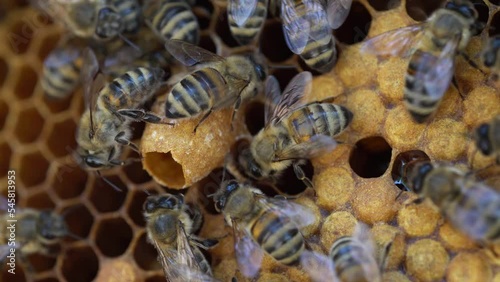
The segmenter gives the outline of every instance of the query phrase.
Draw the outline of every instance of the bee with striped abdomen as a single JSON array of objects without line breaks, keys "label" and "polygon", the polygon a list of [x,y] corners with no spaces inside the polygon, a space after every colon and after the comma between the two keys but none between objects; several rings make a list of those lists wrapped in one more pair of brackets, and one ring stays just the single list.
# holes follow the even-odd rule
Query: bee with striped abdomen
[{"label": "bee with striped abdomen", "polygon": [[300,56],[303,61],[311,68],[319,72],[324,73],[329,72],[333,67],[337,60],[337,53],[335,45],[336,40],[331,31],[324,6],[319,0],[281,0],[281,16],[283,24],[283,30],[288,47],[294,53]]},{"label": "bee with striped abdomen", "polygon": [[404,57],[411,56],[405,79],[404,103],[414,120],[419,123],[426,122],[436,110],[451,82],[454,74],[455,58],[457,54],[464,56],[472,66],[476,65],[463,53],[471,38],[479,29],[478,14],[471,2],[467,0],[449,0],[444,7],[435,11],[426,22],[386,32],[369,40],[363,45],[362,50],[381,55],[398,55]]},{"label": "bee with striped abdomen", "polygon": [[229,0],[227,12],[228,14],[228,22],[230,30],[233,36],[240,45],[246,45],[252,43],[257,38],[261,31],[267,15],[268,0]]},{"label": "bee with striped abdomen", "polygon": [[165,80],[166,72],[159,68],[149,68],[139,67],[125,73],[106,84],[103,74],[98,72],[99,66],[97,59],[91,49],[86,49],[85,54],[84,66],[82,70],[84,90],[87,108],[81,117],[76,137],[78,146],[77,151],[80,157],[82,166],[90,170],[98,170],[124,164],[119,158],[121,154],[123,145],[130,146],[138,152],[137,146],[130,142],[131,131],[130,126],[131,119],[155,123],[162,123],[164,119],[137,108],[152,97]]},{"label": "bee with striped abdomen", "polygon": [[217,211],[222,212],[228,224],[233,227],[233,234],[235,238],[235,254],[241,272],[248,277],[254,277],[260,269],[264,251],[281,263],[291,265],[298,263],[306,244],[299,228],[311,224],[314,220],[314,215],[307,208],[284,199],[268,198],[259,190],[249,185],[239,183],[234,180],[222,182],[220,189],[214,195],[215,207]]},{"label": "bee with striped abdomen", "polygon": [[145,21],[158,37],[163,41],[173,39],[181,40],[193,44],[198,45],[200,34],[200,28],[196,17],[192,11],[190,6],[187,0],[149,0],[144,4],[143,13]]},{"label": "bee with striped abdomen", "polygon": [[211,277],[212,273],[210,265],[198,247],[206,249],[214,246],[218,242],[215,240],[201,239],[192,234],[201,228],[202,220],[202,216],[199,210],[185,204],[183,195],[161,194],[163,195],[149,196],[144,203],[144,216],[146,220],[146,228],[148,236],[148,241],[155,246],[167,280],[176,282],[187,281],[214,281]]},{"label": "bee with striped abdomen", "polygon": [[265,117],[266,125],[253,139],[248,149],[243,149],[237,160],[247,176],[257,180],[276,177],[292,164],[298,178],[304,181],[308,187],[312,187],[312,183],[305,175],[303,171],[299,166],[303,160],[318,156],[333,149],[337,144],[332,138],[341,133],[350,123],[354,115],[345,107],[330,103],[315,102],[304,104],[301,100],[305,93],[310,91],[312,76],[310,72],[302,72],[295,76],[285,89],[282,95],[277,81],[272,75],[268,78],[266,86],[266,94],[269,100],[265,109]]},{"label": "bee with striped abdomen", "polygon": [[450,165],[435,164],[428,161],[418,160],[414,160],[404,165],[402,169],[403,173],[402,176],[403,182],[408,189],[416,193],[420,196],[419,201],[428,198],[438,207],[443,215],[449,220],[452,225],[475,241],[485,243],[498,242],[500,238],[500,193],[467,175],[466,173]]},{"label": "bee with striped abdomen", "polygon": [[165,116],[173,120],[191,118],[204,114],[193,131],[209,116],[212,111],[233,105],[233,118],[241,104],[255,97],[263,88],[263,83],[267,74],[267,70],[260,57],[253,55],[235,55],[224,58],[194,45],[178,40],[167,40],[166,49],[180,62],[189,67],[199,64],[203,64],[199,69],[186,76],[174,85],[167,97],[165,108]]}]

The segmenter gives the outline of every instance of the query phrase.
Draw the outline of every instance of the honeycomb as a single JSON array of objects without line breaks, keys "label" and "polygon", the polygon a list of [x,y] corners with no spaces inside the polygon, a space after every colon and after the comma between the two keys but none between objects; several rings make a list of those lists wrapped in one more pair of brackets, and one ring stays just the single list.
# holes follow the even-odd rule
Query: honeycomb
[{"label": "honeycomb", "polygon": [[[345,25],[334,32],[339,42],[340,57],[334,70],[328,74],[315,76],[313,90],[307,100],[318,100],[331,97],[353,111],[354,119],[349,129],[339,138],[342,142],[332,153],[313,160],[308,172],[312,176],[316,191],[316,196],[298,198],[298,202],[310,207],[316,216],[316,222],[303,231],[314,250],[327,252],[333,241],[341,236],[351,234],[358,220],[374,225],[371,230],[379,253],[388,242],[392,243],[383,277],[383,281],[500,281],[500,266],[489,248],[478,246],[448,224],[428,202],[418,205],[406,204],[416,197],[408,193],[395,200],[399,190],[391,177],[391,168],[399,155],[410,150],[422,150],[433,160],[449,161],[476,171],[494,164],[494,158],[481,156],[468,136],[474,127],[500,113],[500,95],[498,90],[487,84],[485,75],[468,65],[461,57],[457,61],[457,79],[465,98],[461,98],[457,90],[451,86],[431,123],[419,125],[413,123],[402,104],[402,91],[407,60],[399,58],[378,59],[374,56],[359,53],[359,42],[386,31],[420,22],[442,5],[443,1],[419,0],[355,0]],[[27,1],[5,0],[0,3],[0,38],[4,42],[0,47],[0,190],[5,196],[8,170],[16,170],[17,206],[50,209],[64,213],[71,232],[84,239],[65,238],[61,244],[61,253],[55,257],[33,255],[28,258],[34,272],[28,272],[25,265],[18,262],[15,276],[3,270],[0,281],[165,281],[153,247],[146,242],[142,205],[147,196],[143,190],[156,193],[177,192],[160,185],[137,163],[104,172],[105,177],[126,191],[118,193],[95,175],[78,168],[70,154],[75,148],[74,132],[84,107],[81,91],[63,101],[52,101],[45,98],[39,80],[44,59],[62,35],[62,29],[27,5]],[[222,229],[224,219],[215,212],[212,201],[206,196],[218,188],[222,173],[220,159],[196,171],[199,180],[186,190],[187,200],[199,204],[203,209],[205,220],[200,236],[213,238],[223,237],[218,246],[208,252],[216,278],[227,282],[235,275],[239,281],[246,281],[237,270],[233,249],[233,239],[228,228]],[[220,53],[238,51],[237,42],[230,36],[223,2],[198,1],[195,10],[202,28],[201,46]],[[266,22],[260,43],[261,51],[271,63],[293,65],[295,69],[273,69],[282,87],[299,71],[308,69],[287,49],[278,19],[269,18]],[[481,35],[473,38],[467,52],[472,58],[480,52],[484,35],[500,33],[500,1],[476,1],[481,21],[488,24]],[[266,255],[258,281],[308,281],[307,275],[298,268],[281,266]],[[238,117],[243,133],[254,134],[263,126],[262,104],[252,103],[242,110]],[[303,190],[296,187],[299,182],[289,182],[282,186],[287,194],[296,194]],[[144,124],[135,124],[133,137],[138,141],[144,130]],[[495,177],[498,185],[498,170],[484,176],[485,182]],[[205,126],[216,123],[218,118],[227,119],[222,112],[221,117],[215,116]],[[125,156],[135,156],[132,152],[125,150]],[[268,194],[277,193],[263,189]]]}]

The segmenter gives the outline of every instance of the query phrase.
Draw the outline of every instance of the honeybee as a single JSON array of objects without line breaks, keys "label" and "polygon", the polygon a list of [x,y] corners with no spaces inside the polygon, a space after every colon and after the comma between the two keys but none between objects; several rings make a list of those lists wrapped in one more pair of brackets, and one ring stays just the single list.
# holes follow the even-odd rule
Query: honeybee
[{"label": "honeybee", "polygon": [[338,239],[334,242],[330,250],[328,257],[311,251],[305,251],[301,257],[301,264],[303,268],[315,282],[324,281],[340,281],[344,282],[381,281],[381,268],[375,258],[375,250],[373,241],[369,233],[369,229],[366,225],[358,223],[352,236],[345,236]]},{"label": "honeybee", "polygon": [[233,104],[233,118],[241,104],[256,96],[262,90],[267,71],[260,57],[252,55],[245,56],[241,55],[235,55],[224,58],[204,49],[179,40],[168,40],[165,47],[180,62],[189,67],[199,64],[203,64],[200,69],[188,75],[174,85],[167,97],[165,109],[165,116],[171,119],[182,119],[195,117],[199,115],[204,114],[196,126],[194,132],[198,127],[213,111]]},{"label": "honeybee", "polygon": [[491,77],[494,81],[498,81],[500,78],[500,34],[490,38],[489,39],[483,51],[482,55],[482,59],[483,65],[490,69],[492,73]]},{"label": "honeybee", "polygon": [[146,228],[149,242],[156,247],[167,281],[212,281],[212,274],[210,265],[198,247],[207,248],[213,247],[217,242],[216,240],[198,238],[192,234],[201,227],[202,220],[201,213],[196,209],[190,207],[184,203],[184,199],[182,195],[162,194],[164,195],[149,196],[144,203],[144,216],[147,223]]},{"label": "honeybee", "polygon": [[288,47],[293,53],[298,54],[307,65],[318,72],[325,73],[331,70],[337,61],[337,52],[335,46],[336,41],[331,31],[324,6],[319,0],[281,0],[281,16],[283,24],[283,30]]},{"label": "honeybee", "polygon": [[82,78],[87,107],[81,118],[76,135],[78,146],[77,151],[83,167],[89,170],[99,170],[119,165],[125,165],[124,161],[119,160],[123,146],[129,146],[137,152],[139,147],[130,141],[131,133],[130,124],[131,120],[142,121],[153,123],[162,123],[163,119],[138,107],[153,96],[156,91],[162,84],[166,75],[165,71],[159,68],[151,68],[139,67],[127,72],[109,83],[105,83],[104,75],[98,71],[99,64],[95,55],[90,49],[85,49],[85,58],[82,73]]},{"label": "honeybee", "polygon": [[425,122],[436,110],[451,82],[454,74],[454,60],[457,53],[465,57],[471,65],[476,66],[464,52],[471,38],[480,29],[480,24],[477,20],[478,14],[471,2],[466,0],[451,0],[446,2],[444,8],[436,10],[426,22],[386,32],[369,40],[362,46],[362,50],[368,52],[374,52],[381,55],[398,55],[404,57],[411,56],[405,80],[404,103],[414,120],[419,123]]},{"label": "honeybee", "polygon": [[[5,212],[0,217],[0,261],[6,258],[9,253],[12,253],[12,249],[16,250],[16,255],[20,254],[22,259],[27,256],[36,253],[47,255],[51,255],[54,250],[53,248],[57,246],[62,238],[71,234],[68,229],[63,216],[51,211],[45,210],[40,211],[28,208],[23,209],[15,208],[15,217],[10,216],[13,209],[11,204],[6,198],[1,198],[0,209]],[[16,233],[13,241],[11,233]]]},{"label": "honeybee", "polygon": [[163,40],[176,39],[197,45],[199,41],[200,32],[200,28],[196,17],[192,11],[190,6],[187,0],[149,0],[145,2],[143,9],[143,14],[145,18],[145,21],[158,37]]},{"label": "honeybee", "polygon": [[309,210],[302,206],[291,202],[285,199],[271,198],[266,197],[261,191],[247,184],[241,184],[234,180],[222,182],[220,189],[214,195],[215,207],[217,211],[222,212],[227,223],[233,227],[233,234],[235,238],[235,254],[241,273],[247,277],[254,277],[259,271],[264,251],[281,263],[291,265],[298,263],[306,244],[299,228],[311,224],[314,220],[314,215]]},{"label": "honeybee", "polygon": [[327,4],[326,10],[329,24],[332,29],[336,29],[340,27],[345,21],[350,11],[352,0],[326,0],[326,6]]},{"label": "honeybee", "polygon": [[312,76],[310,72],[302,72],[295,76],[288,85],[281,96],[278,81],[272,75],[268,79],[266,85],[266,94],[269,101],[265,109],[265,119],[266,125],[251,141],[249,148],[243,149],[238,158],[239,165],[247,176],[257,180],[276,177],[288,167],[293,164],[294,171],[298,178],[305,182],[308,187],[312,187],[312,182],[305,175],[300,166],[303,160],[315,157],[334,149],[337,143],[331,138],[341,133],[351,122],[353,115],[347,108],[335,104],[316,102],[305,104],[300,101],[303,95],[310,91]]},{"label": "honeybee", "polygon": [[247,45],[254,41],[259,34],[266,19],[267,13],[268,0],[230,0],[227,11],[228,15],[228,22],[230,30],[233,36],[238,42],[241,45]]},{"label": "honeybee", "polygon": [[500,194],[489,186],[475,180],[464,172],[450,165],[438,165],[434,164],[429,161],[415,160],[406,164],[403,168],[403,182],[408,189],[418,194],[420,197],[417,202],[421,201],[425,198],[429,198],[440,210],[443,215],[448,219],[453,226],[471,238],[476,241],[485,243],[496,242],[500,239]]},{"label": "honeybee", "polygon": [[489,123],[482,124],[476,129],[474,137],[477,147],[483,154],[487,156],[491,155],[496,154],[497,158],[497,163],[500,164],[500,115],[496,115]]},{"label": "honeybee", "polygon": [[62,99],[68,97],[78,86],[80,82],[80,72],[83,65],[83,49],[80,45],[69,42],[61,44],[61,45],[50,52],[47,58],[44,60],[43,73],[41,81],[41,85],[45,93],[49,98],[58,99]]}]

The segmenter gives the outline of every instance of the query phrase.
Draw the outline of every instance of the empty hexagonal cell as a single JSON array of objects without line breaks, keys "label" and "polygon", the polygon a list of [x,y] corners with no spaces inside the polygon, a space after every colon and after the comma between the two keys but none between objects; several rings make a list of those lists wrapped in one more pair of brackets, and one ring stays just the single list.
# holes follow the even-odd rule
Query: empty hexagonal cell
[{"label": "empty hexagonal cell", "polygon": [[[493,16],[493,17],[490,24],[491,27],[499,27],[500,25],[500,12],[496,12]],[[500,34],[500,28],[490,28],[489,31],[489,36],[494,36]],[[499,4],[500,6],[500,3]]]},{"label": "empty hexagonal cell", "polygon": [[350,12],[343,25],[333,32],[338,41],[347,44],[354,44],[359,42],[366,38],[371,26],[371,22],[372,18],[370,14],[364,5],[358,2],[353,2],[351,8]]},{"label": "empty hexagonal cell", "polygon": [[256,101],[255,102],[251,102],[247,105],[246,105],[244,109],[245,113],[245,123],[247,128],[251,135],[255,135],[263,128],[265,124],[264,117],[264,103]]},{"label": "empty hexagonal cell", "polygon": [[39,57],[42,62],[48,55],[57,45],[59,41],[60,35],[58,34],[53,34],[44,37],[41,42],[38,51],[38,57]]},{"label": "empty hexagonal cell", "polygon": [[29,187],[34,186],[41,183],[45,180],[47,172],[49,166],[49,162],[45,158],[40,152],[35,152],[22,156],[21,161],[21,166],[19,170],[19,179],[25,186]]},{"label": "empty hexagonal cell", "polygon": [[29,256],[29,261],[34,270],[38,273],[46,271],[51,269],[55,266],[56,262],[56,257],[52,257],[40,254],[34,254]]},{"label": "empty hexagonal cell", "polygon": [[0,157],[1,155],[0,162],[0,178],[7,175],[8,171],[10,167],[10,159],[12,155],[12,150],[9,145],[8,143],[4,143],[0,144]]},{"label": "empty hexagonal cell", "polygon": [[217,52],[215,43],[213,41],[211,37],[207,35],[203,35],[200,37],[200,41],[199,46],[214,53],[216,53]]},{"label": "empty hexagonal cell", "polygon": [[392,147],[386,142],[384,138],[377,136],[363,138],[357,142],[349,157],[349,163],[354,172],[361,177],[366,178],[375,178],[384,174],[389,166],[392,154]]},{"label": "empty hexagonal cell", "polygon": [[102,253],[104,255],[108,257],[116,257],[122,255],[127,249],[131,241],[132,237],[132,229],[126,222],[123,218],[113,218],[111,219],[105,219],[97,223],[98,224],[95,241],[97,246]]},{"label": "empty hexagonal cell", "polygon": [[434,11],[442,7],[446,0],[437,0],[439,1],[431,0],[406,0],[406,10],[408,15],[412,18],[417,21],[423,21],[427,19]]},{"label": "empty hexagonal cell", "polygon": [[369,3],[371,7],[378,11],[384,11],[396,8],[401,4],[401,1],[399,0],[388,0],[390,1],[384,0],[368,0]]},{"label": "empty hexagonal cell", "polygon": [[85,205],[77,205],[75,206],[70,206],[66,208],[62,213],[64,216],[69,229],[71,233],[81,238],[86,238],[88,236],[94,221],[94,219],[92,215]]},{"label": "empty hexagonal cell", "polygon": [[150,277],[145,280],[147,282],[164,282],[165,280],[165,276],[159,275],[155,275]]},{"label": "empty hexagonal cell", "polygon": [[8,270],[12,268],[9,266],[10,260],[8,257],[3,263],[2,272],[0,277],[0,281],[19,282],[23,282],[27,281],[26,278],[23,267],[24,268],[25,268],[24,264],[19,265],[19,261],[17,260],[14,261],[13,264],[15,268],[15,274],[9,273]]},{"label": "empty hexagonal cell", "polygon": [[262,52],[266,58],[273,62],[281,62],[286,60],[290,58],[293,54],[288,47],[285,40],[283,32],[281,20],[273,20],[267,21],[263,28],[260,43]]},{"label": "empty hexagonal cell", "polygon": [[[91,193],[89,197],[90,201],[99,212],[109,212],[118,210],[122,206],[126,196],[126,191],[121,192],[116,190],[105,182],[102,178],[96,177]],[[121,189],[125,189],[125,184],[116,176],[108,177],[106,176],[108,181],[109,181]]]},{"label": "empty hexagonal cell", "polygon": [[201,30],[204,30],[209,28],[211,17],[213,15],[213,11],[214,9],[212,4],[211,1],[204,1],[202,2],[196,3],[192,10],[196,17]]},{"label": "empty hexagonal cell", "polygon": [[34,194],[32,194],[28,197],[27,202],[27,206],[33,208],[40,210],[51,210],[55,208],[55,204],[52,200],[47,193],[42,191]]},{"label": "empty hexagonal cell", "polygon": [[239,46],[238,42],[235,40],[231,33],[229,28],[228,21],[227,10],[222,10],[219,15],[219,19],[216,24],[215,31],[219,36],[222,40],[224,44],[230,47],[234,47]]},{"label": "empty hexagonal cell", "polygon": [[63,258],[62,269],[62,273],[66,281],[72,281],[85,282],[92,281],[96,277],[99,267],[99,262],[97,257],[91,247],[87,246],[83,247],[77,247],[68,249],[64,254]]},{"label": "empty hexagonal cell", "polygon": [[132,220],[133,222],[139,226],[145,226],[145,222],[143,214],[143,205],[148,195],[143,191],[135,191],[131,193],[131,199],[128,205],[127,204],[128,211],[127,211],[129,216]]},{"label": "empty hexagonal cell", "polygon": [[47,277],[49,278],[45,278],[34,280],[37,282],[56,282],[60,281],[56,278],[52,277]]},{"label": "empty hexagonal cell", "polygon": [[76,147],[76,143],[75,136],[76,126],[75,122],[71,119],[66,119],[66,120],[53,124],[48,138],[46,143],[50,151],[57,157],[65,156],[71,152]]},{"label": "empty hexagonal cell", "polygon": [[[124,173],[127,178],[134,183],[139,184],[145,183],[151,180],[151,176],[143,169],[142,164],[141,162],[135,162],[129,165],[128,165],[123,168]],[[129,154],[128,158],[136,158],[138,157],[136,152],[131,152],[131,154]]]},{"label": "empty hexagonal cell", "polygon": [[2,86],[4,82],[7,75],[8,71],[9,68],[7,63],[6,63],[5,59],[0,57],[0,87]]},{"label": "empty hexagonal cell", "polygon": [[44,95],[43,97],[43,101],[51,113],[58,113],[67,110],[71,105],[72,99],[75,95],[70,95],[67,97],[59,100],[57,99],[52,99]]},{"label": "empty hexagonal cell", "polygon": [[9,108],[6,102],[2,100],[0,100],[0,130],[2,130],[4,126],[7,119],[8,114],[9,112]]},{"label": "empty hexagonal cell", "polygon": [[84,191],[88,176],[88,173],[83,170],[75,164],[61,164],[52,180],[51,184],[53,189],[58,197],[62,199],[68,199],[72,198],[77,197]]},{"label": "empty hexagonal cell", "polygon": [[28,22],[24,21],[19,21],[12,25],[10,29],[6,34],[6,42],[12,52],[18,54],[22,54],[26,52],[29,46],[34,35],[34,31]]},{"label": "empty hexagonal cell", "polygon": [[[483,1],[479,0],[473,0],[474,8],[475,8],[478,13],[478,22],[481,23],[483,28],[476,33],[477,34],[481,33],[484,27],[485,27],[488,20],[489,14],[489,9],[488,7]],[[491,26],[496,26],[494,25],[493,25]]]},{"label": "empty hexagonal cell", "polygon": [[36,72],[30,67],[25,65],[18,70],[17,75],[17,80],[14,86],[14,94],[20,99],[25,99],[31,97],[33,94],[35,86],[38,80],[38,76]]},{"label": "empty hexagonal cell", "polygon": [[43,127],[45,121],[43,117],[36,108],[29,108],[21,111],[19,114],[15,128],[14,133],[18,140],[22,143],[30,143],[35,141],[42,131]]},{"label": "empty hexagonal cell", "polygon": [[158,255],[157,251],[153,245],[147,242],[147,234],[143,233],[138,239],[135,245],[133,252],[133,256],[135,261],[140,268],[144,270],[151,270],[162,269],[157,259]]}]

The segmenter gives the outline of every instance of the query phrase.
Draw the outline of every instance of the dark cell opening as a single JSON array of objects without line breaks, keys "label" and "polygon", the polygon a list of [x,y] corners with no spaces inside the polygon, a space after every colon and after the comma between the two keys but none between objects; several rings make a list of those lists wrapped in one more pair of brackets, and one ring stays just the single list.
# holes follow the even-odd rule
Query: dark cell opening
[{"label": "dark cell opening", "polygon": [[489,0],[490,3],[498,6],[500,5],[500,0]]},{"label": "dark cell opening", "polygon": [[30,143],[36,140],[39,136],[43,128],[45,122],[43,117],[36,108],[30,108],[22,111],[19,115],[17,123],[13,132],[20,142],[25,143]]},{"label": "dark cell opening", "polygon": [[[297,178],[294,171],[293,166],[289,166],[278,179],[275,187],[283,194],[295,196],[305,191],[307,187],[303,181]],[[308,159],[305,164],[300,166],[304,172],[307,177],[312,181],[314,173],[314,168]]]},{"label": "dark cell opening", "polygon": [[202,35],[200,38],[200,41],[199,46],[205,49],[214,53],[217,53],[216,46],[210,36],[206,35]]},{"label": "dark cell opening", "polygon": [[76,148],[76,144],[75,135],[77,125],[71,118],[54,124],[49,136],[47,140],[47,145],[50,151],[57,157],[61,157],[67,155],[71,152]]},{"label": "dark cell opening", "polygon": [[[473,0],[471,1],[474,5],[474,6],[478,13],[478,21],[482,26],[482,28],[481,29],[477,31],[476,35],[482,32],[482,31],[486,25],[487,22],[489,17],[489,9],[488,7],[483,1],[479,0]],[[497,27],[499,26],[498,24]]]},{"label": "dark cell opening", "polygon": [[89,234],[94,221],[93,217],[89,210],[83,205],[78,205],[76,206],[71,206],[65,209],[63,213],[69,229],[71,233],[81,238],[86,238]]},{"label": "dark cell opening", "polygon": [[133,252],[133,256],[135,261],[140,268],[147,271],[150,270],[156,270],[161,269],[161,265],[159,263],[157,259],[158,255],[157,251],[153,245],[147,242],[147,236],[144,232],[139,238],[135,245],[135,247]]},{"label": "dark cell opening", "polygon": [[72,164],[61,164],[57,171],[56,176],[53,180],[52,185],[53,189],[59,198],[64,199],[68,199],[72,198],[77,197],[84,191],[88,176],[88,173],[84,171],[76,164],[70,163]]},{"label": "dark cell opening", "polygon": [[62,273],[67,281],[78,282],[90,282],[96,277],[99,266],[99,262],[97,257],[93,250],[87,246],[86,247],[74,248],[67,250],[63,259],[62,268]]},{"label": "dark cell opening", "polygon": [[51,277],[47,277],[49,278],[45,278],[34,280],[37,282],[58,282],[59,280],[55,278]]},{"label": "dark cell opening", "polygon": [[160,276],[157,275],[150,277],[145,280],[147,282],[164,282],[165,280],[165,276]]},{"label": "dark cell opening", "polygon": [[[141,162],[137,161],[138,162],[134,162],[129,165],[125,166],[123,169],[127,178],[134,183],[139,184],[145,183],[151,180],[152,179],[150,175],[144,170]],[[140,158],[139,154],[137,152],[130,150],[128,155],[127,158],[130,159]],[[136,143],[138,144],[141,140],[137,140]]]},{"label": "dark cell opening", "polygon": [[[219,190],[222,180],[224,172],[222,168],[216,168],[206,177],[201,180],[198,184],[197,188],[199,193],[199,196],[197,200],[197,204],[204,208],[208,212],[212,214],[216,214],[218,213],[215,209],[213,198],[207,196],[213,194]],[[232,177],[229,172],[226,171],[225,180],[229,180],[233,178]]]},{"label": "dark cell opening", "polygon": [[228,21],[227,12],[228,11],[224,10],[220,12],[220,14],[219,19],[216,24],[215,31],[219,36],[222,40],[224,44],[225,44],[229,47],[234,47],[239,46],[238,42],[234,39],[231,32],[230,31]]},{"label": "dark cell opening", "polygon": [[251,102],[246,106],[244,110],[245,112],[245,123],[247,128],[251,135],[255,135],[265,126],[264,115],[264,104],[261,102]]},{"label": "dark cell opening", "polygon": [[116,176],[105,176],[109,181],[122,190],[121,192],[116,190],[105,182],[104,180],[96,176],[94,185],[92,186],[92,190],[89,199],[98,211],[103,213],[106,212],[110,212],[118,210],[122,206],[126,196],[126,187],[124,183]]},{"label": "dark cell opening", "polygon": [[400,189],[405,191],[409,191],[409,188],[405,184],[404,177],[405,179],[405,169],[407,164],[413,161],[420,160],[429,161],[430,159],[427,154],[422,151],[418,150],[409,151],[403,152],[396,156],[394,163],[391,170],[391,175],[395,185]]},{"label": "dark cell opening", "polygon": [[297,69],[293,68],[289,68],[285,69],[280,69],[276,70],[273,74],[273,76],[275,76],[279,83],[281,91],[283,91],[293,77],[299,73],[299,71]]},{"label": "dark cell opening", "polygon": [[135,141],[133,142],[138,142],[142,136],[145,128],[145,122],[135,122],[131,124],[132,134],[132,138],[130,139]]},{"label": "dark cell opening", "polygon": [[24,262],[18,266],[19,260],[16,259],[14,263],[16,264],[15,270],[15,274],[10,273],[7,271],[11,268],[9,266],[4,264],[10,263],[10,259],[6,258],[3,263],[4,265],[2,268],[2,272],[0,277],[0,281],[19,282],[23,282],[27,281],[24,268],[25,270],[26,266],[26,262]]},{"label": "dark cell opening", "polygon": [[128,214],[134,223],[141,227],[145,226],[145,222],[143,212],[143,205],[145,201],[148,196],[144,191],[138,190],[139,191],[134,191],[130,202],[128,205]]},{"label": "dark cell opening", "polygon": [[2,86],[4,82],[8,72],[8,66],[6,62],[3,58],[0,58],[0,87]]},{"label": "dark cell opening", "polygon": [[71,105],[73,94],[67,95],[69,96],[62,99],[56,99],[50,98],[46,95],[44,93],[43,100],[43,101],[51,113],[58,113],[67,110]]},{"label": "dark cell opening", "polygon": [[408,15],[412,18],[417,21],[425,21],[435,11],[443,6],[446,1],[447,0],[408,0],[406,2],[406,10]]},{"label": "dark cell opening", "polygon": [[132,239],[132,230],[130,226],[121,218],[115,218],[111,219],[106,219],[100,222],[97,229],[95,241],[97,246],[102,253],[104,255],[108,257],[116,257],[122,255],[127,249]]},{"label": "dark cell opening", "polygon": [[25,99],[30,97],[34,94],[34,89],[38,79],[37,73],[30,67],[26,66],[22,66],[19,71],[18,79],[14,87],[14,94],[20,99]]},{"label": "dark cell opening", "polygon": [[372,18],[367,9],[361,3],[357,2],[352,2],[351,10],[346,20],[342,26],[338,29],[333,32],[338,41],[349,45],[357,43],[362,41],[367,35],[371,26],[371,22]]},{"label": "dark cell opening", "polygon": [[290,51],[286,43],[283,32],[282,28],[282,24],[280,20],[276,19],[274,20],[268,20],[264,25],[260,41],[260,47],[262,52],[269,61],[276,62],[282,62],[290,58],[294,53]]},{"label": "dark cell opening", "polygon": [[51,210],[55,208],[55,204],[46,192],[38,192],[40,193],[33,194],[28,197],[27,201],[27,205],[28,207],[40,210]]},{"label": "dark cell opening", "polygon": [[0,155],[2,156],[0,159],[0,178],[1,178],[7,175],[10,168],[10,160],[12,153],[12,151],[8,143],[2,143],[4,144],[0,144]]},{"label": "dark cell opening", "polygon": [[375,178],[383,175],[389,166],[392,153],[392,149],[385,139],[381,137],[376,136],[365,138],[357,142],[349,158],[350,165],[354,172],[361,177],[366,178]]},{"label": "dark cell opening", "polygon": [[[500,12],[496,12],[498,13],[495,13],[492,19],[490,24],[490,28],[488,32],[490,37],[500,34]],[[500,3],[499,4],[500,6]]]},{"label": "dark cell opening", "polygon": [[[35,271],[36,272],[38,273],[46,271],[51,269],[55,266],[56,262],[56,258],[55,257],[51,257],[40,254],[33,254],[29,256],[28,260],[31,265]],[[56,255],[57,253],[53,254]]]},{"label": "dark cell opening", "polygon": [[213,14],[213,6],[211,2],[212,1],[197,1],[195,5],[192,9],[196,17],[201,30],[204,30],[209,28],[211,17]]},{"label": "dark cell opening", "polygon": [[21,163],[19,171],[19,179],[25,186],[30,187],[37,185],[41,183],[45,180],[47,171],[49,167],[49,162],[45,158],[45,157],[38,152],[36,152],[31,154],[23,156],[21,160]]},{"label": "dark cell opening", "polygon": [[30,24],[26,21],[20,21],[15,24],[11,27],[10,31],[6,32],[6,42],[10,48],[13,53],[18,54],[24,54],[28,49],[32,39],[34,36],[34,32]]},{"label": "dark cell opening", "polygon": [[400,5],[401,1],[399,0],[388,0],[390,1],[384,0],[368,0],[369,3],[371,7],[378,11],[385,11],[390,10],[396,8]]}]

